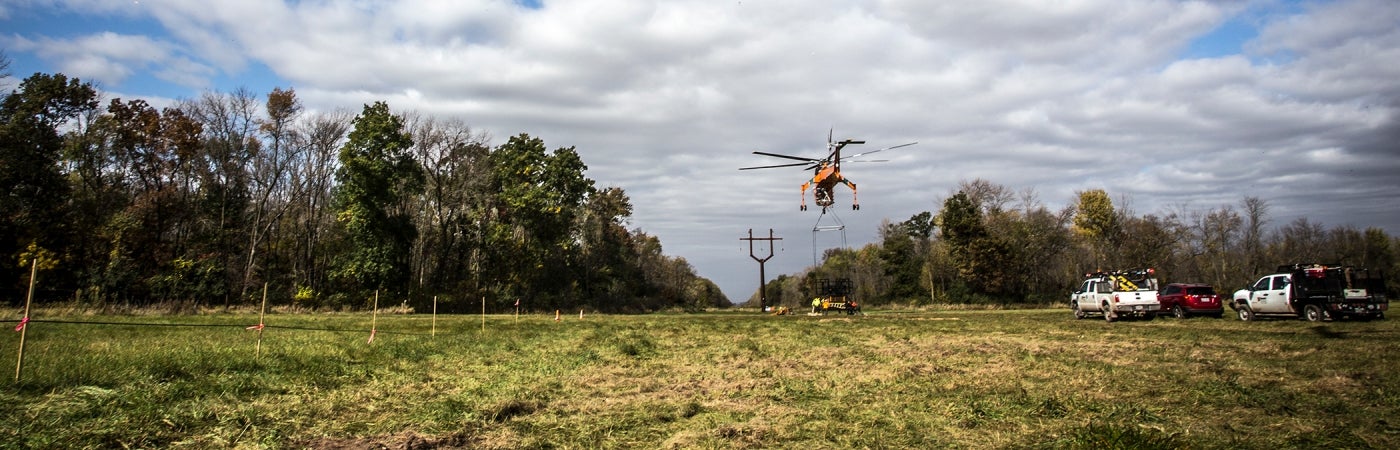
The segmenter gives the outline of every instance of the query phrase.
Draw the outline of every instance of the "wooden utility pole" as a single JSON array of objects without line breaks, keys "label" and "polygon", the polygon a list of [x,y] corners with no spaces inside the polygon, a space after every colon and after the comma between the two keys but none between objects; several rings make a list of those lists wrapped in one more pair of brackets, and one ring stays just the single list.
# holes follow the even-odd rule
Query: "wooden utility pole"
[{"label": "wooden utility pole", "polygon": [[[739,239],[745,241],[749,241],[749,251],[751,258],[758,262],[760,267],[759,273],[760,277],[759,291],[760,307],[760,312],[765,312],[767,307],[766,296],[766,279],[764,266],[767,260],[771,259],[774,255],[774,246],[773,241],[783,239],[773,237],[773,231],[770,227],[768,238],[754,238],[752,234],[752,228],[748,233],[749,237]],[[754,255],[753,242],[757,240],[769,241],[770,249],[769,253],[766,257],[760,258]]]}]

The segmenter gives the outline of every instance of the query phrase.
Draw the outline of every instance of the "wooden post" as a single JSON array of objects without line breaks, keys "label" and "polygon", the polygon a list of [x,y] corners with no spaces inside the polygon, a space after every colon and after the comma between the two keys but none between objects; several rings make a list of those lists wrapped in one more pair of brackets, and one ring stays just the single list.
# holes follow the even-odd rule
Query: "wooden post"
[{"label": "wooden post", "polygon": [[20,339],[18,349],[18,356],[14,381],[17,385],[21,380],[22,370],[24,359],[24,350],[31,303],[34,290],[37,273],[37,267],[39,263],[39,256],[37,250],[31,264],[31,277],[29,281],[29,286],[25,304],[24,313],[21,322],[16,328],[20,333]]},{"label": "wooden post", "polygon": [[481,332],[485,332],[486,306],[484,296],[482,296],[481,299],[482,303],[481,328]]},{"label": "wooden post", "polygon": [[436,323],[436,319],[437,301],[438,297],[436,295],[433,297],[432,318],[432,325],[430,335],[431,337],[435,337]]},{"label": "wooden post", "polygon": [[257,329],[257,341],[255,349],[255,358],[260,356],[261,342],[265,325],[265,313],[267,298],[268,283],[265,281],[260,311],[259,323]]},{"label": "wooden post", "polygon": [[379,296],[379,292],[377,289],[374,296],[372,316],[371,333],[367,343],[371,343],[374,339],[377,329],[376,330],[377,322],[377,305]]}]

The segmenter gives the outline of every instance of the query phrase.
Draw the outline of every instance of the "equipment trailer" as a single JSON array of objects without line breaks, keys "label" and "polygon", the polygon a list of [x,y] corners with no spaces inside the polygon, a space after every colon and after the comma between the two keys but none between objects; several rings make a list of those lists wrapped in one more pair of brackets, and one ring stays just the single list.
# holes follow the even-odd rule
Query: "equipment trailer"
[{"label": "equipment trailer", "polygon": [[823,316],[829,311],[844,311],[847,315],[864,314],[860,309],[859,305],[850,295],[853,290],[850,278],[828,279],[815,279],[813,289],[817,292],[814,301],[814,306]]}]

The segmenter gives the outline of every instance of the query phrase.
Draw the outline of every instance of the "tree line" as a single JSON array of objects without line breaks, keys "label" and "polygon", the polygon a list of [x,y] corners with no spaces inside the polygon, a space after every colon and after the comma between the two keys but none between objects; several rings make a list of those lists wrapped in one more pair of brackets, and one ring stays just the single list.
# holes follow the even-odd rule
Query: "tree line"
[{"label": "tree line", "polygon": [[[1268,201],[1257,197],[1243,196],[1238,203],[1196,210],[1180,204],[1160,213],[1136,214],[1123,198],[1117,204],[1102,188],[1079,191],[1073,203],[1057,211],[1039,201],[1033,189],[1018,191],[981,179],[962,181],[937,212],[921,212],[902,222],[883,221],[877,242],[855,249],[829,249],[820,264],[795,275],[782,275],[764,286],[771,302],[799,308],[811,301],[813,283],[820,279],[849,278],[853,285],[853,297],[870,305],[924,305],[942,303],[1003,304],[1068,302],[1069,294],[1090,271],[1153,268],[1160,282],[1208,283],[1225,296],[1283,265],[1302,262],[1349,264],[1384,276],[1393,292],[1400,240],[1379,228],[1329,227],[1303,217],[1275,226],[1270,219]],[[757,294],[748,303],[757,304]]]},{"label": "tree line", "polygon": [[633,208],[623,188],[595,186],[579,153],[572,147],[549,150],[541,140],[522,133],[493,148],[487,136],[460,121],[393,111],[383,101],[364,106],[362,112],[307,112],[293,90],[275,89],[261,97],[243,88],[229,93],[209,92],[159,110],[141,99],[103,101],[93,85],[58,74],[35,73],[0,99],[0,184],[8,188],[0,204],[0,271],[10,301],[22,301],[34,260],[40,265],[40,301],[75,301],[87,305],[255,306],[269,285],[269,302],[316,308],[365,308],[376,291],[394,303],[406,302],[422,310],[436,297],[442,311],[510,310],[516,304],[535,310],[590,308],[605,311],[630,312],[727,306],[729,302],[712,281],[697,276],[687,260],[663,254],[659,239],[627,225]]}]

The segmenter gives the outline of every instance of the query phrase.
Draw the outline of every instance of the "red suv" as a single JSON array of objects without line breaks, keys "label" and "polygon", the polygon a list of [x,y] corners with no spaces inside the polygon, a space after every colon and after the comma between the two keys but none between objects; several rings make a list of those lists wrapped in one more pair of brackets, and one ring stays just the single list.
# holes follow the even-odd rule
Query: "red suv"
[{"label": "red suv", "polygon": [[1170,313],[1177,318],[1185,318],[1191,315],[1209,315],[1219,319],[1223,314],[1223,303],[1211,285],[1202,284],[1172,283],[1167,285],[1159,294],[1158,299],[1161,305],[1161,311]]}]

